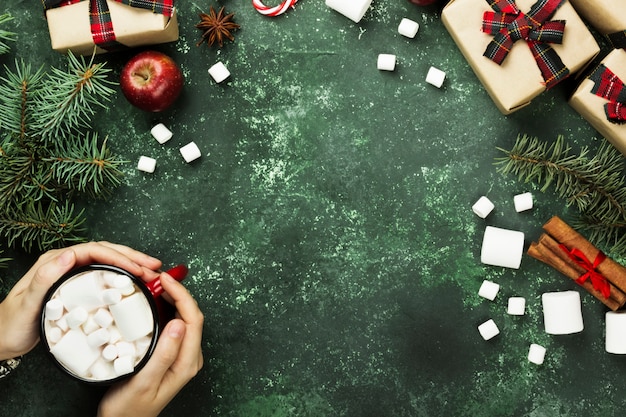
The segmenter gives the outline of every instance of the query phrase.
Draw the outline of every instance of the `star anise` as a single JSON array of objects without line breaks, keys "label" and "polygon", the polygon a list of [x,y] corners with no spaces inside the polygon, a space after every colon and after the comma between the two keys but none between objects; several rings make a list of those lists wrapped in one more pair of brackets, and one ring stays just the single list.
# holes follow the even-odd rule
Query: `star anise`
[{"label": "star anise", "polygon": [[216,42],[221,48],[225,40],[229,39],[234,42],[234,38],[231,32],[239,28],[240,26],[232,21],[234,13],[226,14],[224,12],[224,7],[221,8],[217,14],[212,6],[210,6],[209,14],[203,13],[199,14],[201,21],[195,27],[203,31],[201,40],[196,45],[199,46],[206,41],[207,45],[211,46]]}]

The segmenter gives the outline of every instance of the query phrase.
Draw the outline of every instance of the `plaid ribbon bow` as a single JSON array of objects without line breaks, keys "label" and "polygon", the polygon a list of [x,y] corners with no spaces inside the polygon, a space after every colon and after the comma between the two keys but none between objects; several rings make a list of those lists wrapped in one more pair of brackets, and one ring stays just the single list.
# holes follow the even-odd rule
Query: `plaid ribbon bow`
[{"label": "plaid ribbon bow", "polygon": [[[92,36],[95,44],[104,49],[109,51],[118,50],[125,47],[117,41],[107,2],[106,0],[89,0],[89,11]],[[133,7],[150,10],[154,13],[162,14],[168,17],[172,17],[174,10],[174,0],[114,0],[120,3]],[[45,10],[56,7],[60,7],[76,3],[84,0],[41,0]]]},{"label": "plaid ribbon bow", "polygon": [[600,97],[607,99],[609,102],[605,104],[605,112],[609,121],[613,123],[621,124],[626,123],[626,88],[623,81],[603,64],[600,64],[589,77],[595,83],[591,92]]},{"label": "plaid ribbon bow", "polygon": [[614,48],[618,49],[622,48],[626,49],[626,30],[622,30],[624,31],[620,31],[612,33],[607,35],[607,37]]},{"label": "plaid ribbon bow", "polygon": [[482,31],[494,37],[485,50],[484,55],[499,65],[504,61],[516,41],[525,39],[540,70],[547,89],[551,88],[559,82],[568,77],[569,71],[556,52],[549,44],[553,43],[558,44],[562,43],[565,26],[565,20],[548,21],[556,11],[566,0],[538,0],[526,15],[517,8],[514,0],[486,0],[493,11],[484,12]]}]

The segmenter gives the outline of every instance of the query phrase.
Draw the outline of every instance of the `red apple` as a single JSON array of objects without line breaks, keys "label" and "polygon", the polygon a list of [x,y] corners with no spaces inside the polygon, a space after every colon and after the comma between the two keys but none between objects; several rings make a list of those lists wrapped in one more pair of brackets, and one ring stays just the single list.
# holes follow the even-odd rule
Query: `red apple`
[{"label": "red apple", "polygon": [[165,110],[173,104],[182,90],[184,79],[180,68],[172,58],[165,54],[157,51],[150,50],[139,53],[129,60],[121,71],[120,86],[124,95],[131,104],[145,111],[158,112]]}]

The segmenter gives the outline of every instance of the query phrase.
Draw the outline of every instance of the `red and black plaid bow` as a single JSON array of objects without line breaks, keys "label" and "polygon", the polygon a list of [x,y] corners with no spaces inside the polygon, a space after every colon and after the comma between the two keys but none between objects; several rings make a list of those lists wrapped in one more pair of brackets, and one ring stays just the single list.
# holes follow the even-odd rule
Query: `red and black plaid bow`
[{"label": "red and black plaid bow", "polygon": [[626,49],[626,30],[622,30],[624,31],[619,31],[614,33],[608,34],[607,37],[611,43],[614,48],[618,49],[622,48]]},{"label": "red and black plaid bow", "polygon": [[525,39],[540,70],[547,89],[551,88],[559,82],[568,77],[569,71],[549,43],[561,44],[565,27],[565,21],[548,21],[556,11],[566,0],[538,0],[526,15],[517,8],[514,0],[486,0],[493,11],[484,12],[482,31],[494,36],[485,51],[484,55],[499,65],[503,62],[516,41]]},{"label": "red and black plaid bow", "polygon": [[592,93],[608,100],[609,102],[605,104],[605,111],[608,121],[619,124],[626,123],[626,89],[622,80],[604,65],[600,64],[589,77],[595,83],[592,89]]},{"label": "red and black plaid bow", "polygon": [[[89,0],[89,11],[92,36],[95,44],[104,49],[109,51],[121,49],[125,47],[117,41],[111,18],[106,0]],[[131,7],[135,7],[150,10],[154,13],[161,14],[171,17],[174,11],[174,0],[114,0],[120,3],[125,4]],[[72,4],[77,3],[84,0],[41,0],[45,10]]]}]

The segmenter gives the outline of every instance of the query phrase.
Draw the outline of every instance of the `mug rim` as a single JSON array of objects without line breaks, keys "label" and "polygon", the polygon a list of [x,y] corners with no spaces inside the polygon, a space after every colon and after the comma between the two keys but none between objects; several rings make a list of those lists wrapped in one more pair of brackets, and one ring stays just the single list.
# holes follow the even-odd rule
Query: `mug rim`
[{"label": "mug rim", "polygon": [[[94,263],[75,268],[62,275],[47,291],[43,300],[40,317],[40,338],[48,355],[56,366],[62,370],[67,375],[79,381],[93,385],[110,385],[114,383],[131,377],[138,373],[146,364],[151,357],[156,347],[160,331],[157,305],[155,299],[145,283],[139,278],[122,268],[112,265]],[[46,304],[60,287],[66,282],[80,274],[92,271],[107,271],[116,273],[127,276],[133,281],[142,292],[150,307],[153,319],[153,328],[150,344],[144,355],[141,359],[134,367],[132,372],[112,378],[104,380],[98,380],[85,378],[75,374],[61,363],[51,352],[51,347],[46,336],[45,321],[45,308]]]}]

